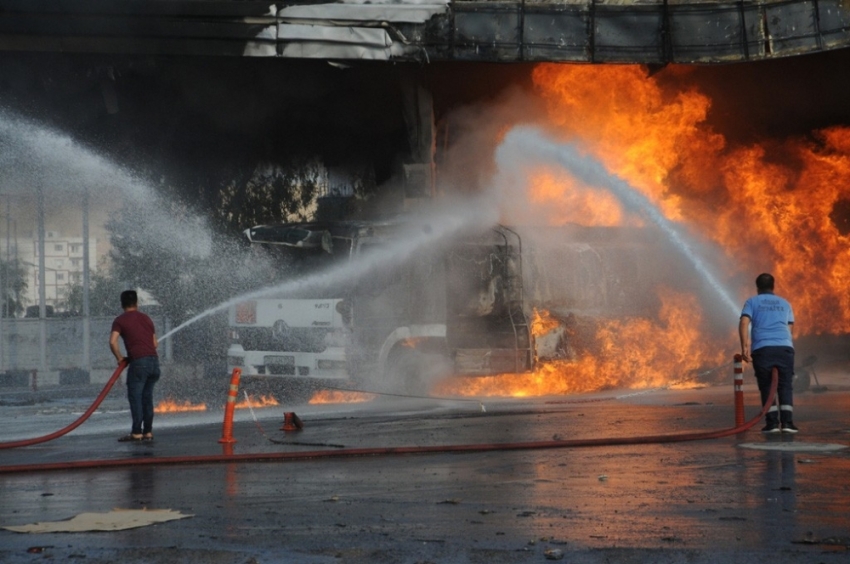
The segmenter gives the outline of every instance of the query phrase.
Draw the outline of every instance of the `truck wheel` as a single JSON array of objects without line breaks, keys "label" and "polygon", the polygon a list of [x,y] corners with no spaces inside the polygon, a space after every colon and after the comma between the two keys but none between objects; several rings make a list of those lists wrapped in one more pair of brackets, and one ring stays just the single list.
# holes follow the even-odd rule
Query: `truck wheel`
[{"label": "truck wheel", "polygon": [[451,364],[446,355],[435,351],[426,351],[404,347],[400,347],[391,353],[388,359],[383,380],[385,388],[395,393],[405,393],[413,395],[428,395],[433,385],[439,380],[451,374]]},{"label": "truck wheel", "polygon": [[423,380],[420,368],[420,354],[414,349],[401,348],[392,352],[387,361],[383,382],[386,389],[393,393],[422,394],[427,393],[422,381]]}]

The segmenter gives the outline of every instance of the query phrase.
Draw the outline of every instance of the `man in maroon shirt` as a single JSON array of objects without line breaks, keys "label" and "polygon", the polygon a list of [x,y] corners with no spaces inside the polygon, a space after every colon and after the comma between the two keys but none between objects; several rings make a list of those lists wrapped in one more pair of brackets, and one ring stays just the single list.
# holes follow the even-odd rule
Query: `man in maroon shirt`
[{"label": "man in maroon shirt", "polygon": [[109,344],[112,352],[120,365],[125,359],[121,352],[118,341],[120,336],[123,340],[129,364],[126,378],[129,404],[132,418],[131,434],[119,438],[121,442],[130,441],[153,440],[152,423],[154,414],[153,397],[153,389],[160,376],[160,370],[157,352],[158,343],[153,322],[150,317],[138,310],[138,299],[136,291],[128,290],[121,293],[120,300],[124,312],[113,321]]}]

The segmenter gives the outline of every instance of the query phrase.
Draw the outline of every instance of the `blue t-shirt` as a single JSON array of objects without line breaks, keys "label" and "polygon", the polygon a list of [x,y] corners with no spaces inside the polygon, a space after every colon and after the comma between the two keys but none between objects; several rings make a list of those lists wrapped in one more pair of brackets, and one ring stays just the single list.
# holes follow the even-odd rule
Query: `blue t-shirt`
[{"label": "blue t-shirt", "polygon": [[748,299],[743,306],[741,317],[749,317],[751,321],[752,351],[768,346],[784,346],[793,347],[789,324],[794,324],[794,316],[790,303],[785,299],[770,293],[762,293]]}]

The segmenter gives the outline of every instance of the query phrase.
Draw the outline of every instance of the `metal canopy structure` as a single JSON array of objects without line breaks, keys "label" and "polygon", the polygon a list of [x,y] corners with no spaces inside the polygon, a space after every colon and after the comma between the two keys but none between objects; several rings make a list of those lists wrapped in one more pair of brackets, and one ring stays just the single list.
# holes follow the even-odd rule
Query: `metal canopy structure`
[{"label": "metal canopy structure", "polygon": [[670,63],[721,63],[774,58],[850,47],[850,0],[568,0],[564,1],[366,0],[267,2],[248,0],[0,0],[0,51],[271,57],[338,60],[523,62],[528,61],[665,64]]}]

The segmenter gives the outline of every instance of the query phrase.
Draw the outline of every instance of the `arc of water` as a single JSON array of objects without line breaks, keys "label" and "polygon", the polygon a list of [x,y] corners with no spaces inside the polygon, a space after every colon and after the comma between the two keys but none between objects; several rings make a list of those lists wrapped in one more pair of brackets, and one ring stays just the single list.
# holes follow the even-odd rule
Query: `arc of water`
[{"label": "arc of water", "polygon": [[497,219],[496,208],[490,203],[480,200],[475,200],[464,206],[455,206],[452,212],[431,216],[427,222],[430,229],[408,234],[408,236],[399,238],[388,245],[365,253],[356,261],[341,263],[321,272],[298,279],[267,287],[235,297],[209,309],[189,319],[162,336],[159,340],[164,340],[186,327],[210,315],[223,311],[240,302],[269,296],[290,294],[306,288],[321,286],[339,281],[349,281],[353,283],[378,269],[401,260],[420,250],[436,244],[458,232],[476,225],[483,227],[493,225]]},{"label": "arc of water", "polygon": [[[518,155],[522,155],[525,159],[558,163],[588,185],[604,187],[609,190],[628,207],[642,214],[662,230],[717,294],[722,303],[736,316],[740,310],[727,291],[672,222],[666,218],[650,200],[622,179],[610,173],[597,161],[583,154],[573,145],[559,144],[547,139],[540,131],[530,128],[515,128],[507,136],[497,151],[497,161],[502,165],[508,164]],[[190,325],[208,316],[225,310],[239,302],[274,295],[281,295],[339,280],[356,280],[383,266],[402,259],[414,252],[472,225],[493,225],[498,217],[494,203],[479,199],[466,206],[456,207],[454,212],[431,217],[432,232],[420,233],[412,237],[400,239],[379,252],[363,255],[361,260],[338,265],[320,273],[240,295],[202,312],[179,325],[160,338],[164,340]]]},{"label": "arc of water", "polygon": [[497,151],[497,160],[504,161],[518,154],[529,160],[557,163],[583,182],[589,186],[598,186],[606,188],[626,206],[640,213],[659,228],[670,240],[716,293],[721,301],[736,317],[741,312],[727,290],[707,267],[704,262],[683,235],[670,220],[665,217],[653,202],[623,179],[608,172],[600,162],[581,152],[573,144],[560,144],[546,138],[541,131],[528,127],[520,127],[510,131]]}]

